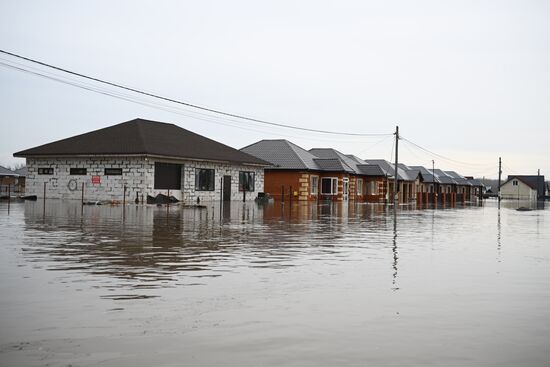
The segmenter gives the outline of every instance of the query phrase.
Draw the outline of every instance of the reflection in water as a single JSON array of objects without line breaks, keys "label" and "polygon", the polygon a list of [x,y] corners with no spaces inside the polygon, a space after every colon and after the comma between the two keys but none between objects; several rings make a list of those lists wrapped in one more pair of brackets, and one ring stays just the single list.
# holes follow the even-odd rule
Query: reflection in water
[{"label": "reflection in water", "polygon": [[[12,205],[9,216],[0,202],[0,331],[0,361],[24,361],[7,365],[137,365],[171,365],[176,360],[186,365],[282,365],[287,358],[301,365],[454,365],[470,361],[472,365],[516,365],[521,355],[521,365],[547,365],[547,341],[550,337],[550,270],[549,229],[550,209],[521,213],[506,204],[489,203],[483,207],[467,207],[418,210],[412,205],[394,207],[375,204],[339,203],[268,205],[234,202],[222,207],[212,203],[201,209],[172,206],[87,206],[82,209],[79,203],[48,201],[45,208],[41,202]],[[496,252],[500,262],[502,244],[506,244],[506,267],[495,261],[495,216],[497,225]],[[529,349],[518,349],[518,339]],[[104,356],[116,356],[105,363]]]},{"label": "reflection in water", "polygon": [[[226,203],[220,208],[215,205],[200,209],[189,209],[176,206],[165,207],[130,205],[126,208],[103,206],[84,207],[83,215],[79,204],[53,201],[44,208],[36,203],[27,203],[25,210],[25,235],[23,241],[26,257],[32,262],[46,262],[48,270],[63,271],[78,271],[97,276],[109,276],[123,281],[118,283],[109,281],[104,286],[109,288],[150,289],[170,287],[180,284],[195,284],[199,278],[218,277],[241,266],[279,268],[293,267],[303,256],[315,259],[325,256],[343,259],[358,246],[383,247],[386,240],[391,240],[393,256],[393,288],[396,288],[397,268],[397,214],[393,215],[393,228],[388,228],[388,208],[382,205],[341,205],[334,203],[318,205],[303,204],[258,206],[254,204]],[[215,212],[222,212],[221,221],[216,218]]]},{"label": "reflection in water", "polygon": [[397,211],[394,210],[393,221],[393,245],[392,249],[393,255],[393,271],[394,269],[392,285],[393,283],[393,290],[398,290],[399,288],[396,284],[398,272],[398,261],[397,240]]},{"label": "reflection in water", "polygon": [[501,263],[501,213],[500,204],[497,213],[497,262]]}]

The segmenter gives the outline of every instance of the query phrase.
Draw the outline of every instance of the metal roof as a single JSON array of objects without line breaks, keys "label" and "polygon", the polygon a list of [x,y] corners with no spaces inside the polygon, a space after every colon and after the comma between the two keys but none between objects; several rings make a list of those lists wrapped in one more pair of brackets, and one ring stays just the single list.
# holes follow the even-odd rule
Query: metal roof
[{"label": "metal roof", "polygon": [[450,185],[457,184],[457,183],[450,175],[446,174],[443,170],[439,169],[435,169],[434,172],[435,174],[438,178],[440,183],[443,184],[452,184]]},{"label": "metal roof", "polygon": [[15,153],[14,157],[45,156],[103,155],[150,155],[189,159],[196,159],[229,162],[242,164],[269,165],[267,162],[238,150],[180,127],[173,124],[139,119],[135,119],[126,122],[36,147]]},{"label": "metal roof", "polygon": [[27,168],[26,166],[21,168],[20,168],[16,170],[15,169],[15,173],[16,173],[20,176],[26,177],[27,175]]},{"label": "metal roof", "polygon": [[340,160],[336,158],[317,158],[314,160],[320,169],[320,170],[327,171],[345,172],[352,173],[356,173],[351,168],[347,166]]},{"label": "metal roof", "polygon": [[17,177],[20,175],[15,172],[5,167],[1,166],[0,167],[0,176],[10,176]]},{"label": "metal roof", "polygon": [[271,169],[292,169],[315,170],[320,170],[314,159],[318,158],[304,149],[284,139],[279,139],[277,140],[262,140],[241,149],[241,151],[259,158],[272,164]]},{"label": "metal roof", "polygon": [[[367,176],[385,176],[386,174],[379,165],[373,164],[363,164],[357,166],[360,173]],[[387,176],[390,177],[394,177],[392,176]]]},{"label": "metal roof", "polygon": [[463,185],[472,186],[472,182],[468,181],[467,179],[456,172],[454,171],[445,171],[443,172],[453,178],[454,181],[459,185]]},{"label": "metal roof", "polygon": [[359,164],[363,164],[366,162],[362,161],[358,162],[354,159],[332,148],[313,148],[308,151],[318,157],[323,158],[338,159],[341,163],[346,171],[354,172],[355,173],[359,173],[357,166]]},{"label": "metal roof", "polygon": [[[385,175],[393,176],[395,171],[394,164],[382,159],[368,159],[364,160],[367,164],[379,165]],[[413,173],[407,172],[409,171],[403,168],[398,163],[397,172],[397,176],[398,180],[405,181],[413,181],[416,179],[416,175],[414,178],[412,177]]]}]

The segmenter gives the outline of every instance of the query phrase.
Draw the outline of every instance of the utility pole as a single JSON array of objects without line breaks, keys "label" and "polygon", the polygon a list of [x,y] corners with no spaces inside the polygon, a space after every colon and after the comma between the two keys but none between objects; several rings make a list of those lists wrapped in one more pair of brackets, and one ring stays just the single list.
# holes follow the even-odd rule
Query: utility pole
[{"label": "utility pole", "polygon": [[498,187],[498,199],[499,203],[501,199],[501,183],[502,165],[502,161],[500,156],[499,158],[499,170]]},{"label": "utility pole", "polygon": [[394,206],[397,207],[398,203],[398,195],[399,191],[398,184],[398,152],[399,130],[399,126],[396,126],[395,139],[395,154],[394,185]]}]

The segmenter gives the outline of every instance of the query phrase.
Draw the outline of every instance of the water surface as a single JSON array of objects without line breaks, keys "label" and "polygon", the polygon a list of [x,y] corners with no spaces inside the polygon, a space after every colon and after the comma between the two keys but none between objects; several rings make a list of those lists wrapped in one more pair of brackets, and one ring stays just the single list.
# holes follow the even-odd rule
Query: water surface
[{"label": "water surface", "polygon": [[550,209],[516,212],[517,203],[504,203],[500,210],[493,201],[481,206],[429,209],[402,206],[394,213],[393,208],[375,204],[258,206],[233,202],[229,208],[188,209],[177,206],[80,207],[78,203],[51,200],[43,207],[41,202],[0,205],[0,366],[136,366],[140,365],[173,366],[338,366],[550,366]]}]

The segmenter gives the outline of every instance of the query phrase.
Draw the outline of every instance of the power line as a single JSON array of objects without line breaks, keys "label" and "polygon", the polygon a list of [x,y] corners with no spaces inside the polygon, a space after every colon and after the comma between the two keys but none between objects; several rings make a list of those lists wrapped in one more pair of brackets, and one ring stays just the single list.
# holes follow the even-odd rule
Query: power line
[{"label": "power line", "polygon": [[368,134],[360,133],[340,132],[316,129],[304,128],[296,126],[273,122],[231,113],[186,102],[166,97],[116,83],[79,73],[23,56],[0,49],[0,53],[4,54],[33,63],[53,69],[58,71],[104,84],[154,98],[213,113],[221,115],[259,123],[269,125],[298,130],[325,134],[355,136],[379,136],[392,135],[390,134]]},{"label": "power line", "polygon": [[[135,97],[109,91],[87,83],[83,83],[60,77],[54,74],[44,72],[38,69],[29,67],[18,63],[10,62],[24,67],[15,66],[0,61],[1,66],[68,85],[129,102],[183,116],[202,121],[259,133],[265,133],[265,131],[252,128],[260,125],[245,121],[238,121],[217,116],[188,110],[153,102],[136,99]],[[282,134],[277,132],[270,131],[269,134],[284,137],[288,137],[313,141],[335,142],[344,142],[354,144],[364,144],[365,140],[343,140],[339,138],[326,138],[314,137],[310,135],[306,136],[298,136],[286,133]],[[250,124],[251,127],[237,126],[235,124],[241,125],[244,123]],[[378,141],[368,148],[372,148],[381,141]],[[262,127],[269,129],[276,129],[276,127]],[[382,140],[386,140],[392,135],[389,135]],[[190,115],[190,113],[199,115],[201,116]],[[0,60],[7,61],[1,57]]]},{"label": "power line", "polygon": [[489,166],[488,162],[484,164],[476,163],[464,162],[452,159],[442,155],[429,150],[405,138],[401,136],[401,139],[411,144],[417,148],[422,150],[432,155],[448,161],[453,162],[457,164],[469,166]]}]

